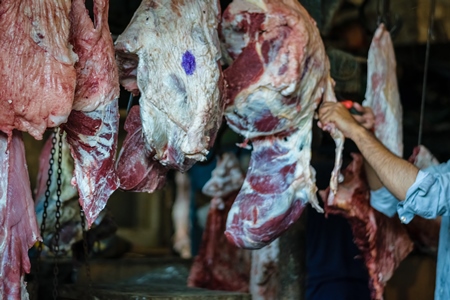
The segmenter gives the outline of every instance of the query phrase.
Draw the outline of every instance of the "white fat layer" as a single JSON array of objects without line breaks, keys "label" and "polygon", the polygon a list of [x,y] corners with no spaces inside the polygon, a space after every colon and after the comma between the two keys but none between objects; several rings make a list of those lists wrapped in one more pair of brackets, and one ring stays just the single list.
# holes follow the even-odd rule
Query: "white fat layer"
[{"label": "white fat layer", "polygon": [[[116,47],[137,54],[139,58],[137,77],[137,84],[141,93],[140,104],[143,133],[147,148],[156,152],[155,158],[163,164],[171,164],[168,149],[175,149],[178,154],[176,164],[182,164],[185,158],[203,161],[208,152],[210,130],[219,126],[222,116],[221,93],[219,86],[221,72],[219,62],[221,53],[217,30],[219,13],[218,0],[188,0],[175,5],[169,0],[159,1],[155,9],[147,9],[149,0],[144,0],[135,14],[129,26],[116,42]],[[196,67],[191,75],[183,69],[182,59],[188,50],[195,57]]]},{"label": "white fat layer", "polygon": [[370,46],[368,57],[368,66],[367,87],[364,104],[362,105],[371,107],[375,116],[375,134],[380,141],[392,152],[398,156],[403,158],[403,144],[402,109],[398,87],[396,73],[396,63],[395,54],[392,41],[389,33],[382,23],[377,30]]},{"label": "white fat layer", "polygon": [[209,181],[203,187],[202,191],[205,195],[213,197],[224,197],[235,191],[239,190],[242,186],[244,179],[243,173],[240,167],[239,161],[235,154],[231,152],[225,152],[219,160],[216,167],[212,172],[212,175]]},{"label": "white fat layer", "polygon": [[[73,182],[77,185],[81,203],[84,209],[89,226],[97,219],[99,213],[103,210],[110,195],[119,185],[119,180],[114,172],[110,172],[102,176],[98,176],[96,172],[92,168],[102,162],[110,159],[114,159],[116,153],[111,149],[115,149],[115,143],[117,142],[118,126],[118,104],[116,100],[103,106],[101,106],[94,111],[85,114],[92,119],[101,120],[101,127],[97,128],[95,135],[87,135],[77,134],[77,143],[80,143],[91,146],[96,151],[87,151],[82,147],[76,147],[77,156],[81,157],[84,159],[75,163],[74,178]],[[109,184],[110,181],[114,181],[114,184]],[[92,171],[95,176],[90,176]],[[72,149],[72,153],[76,150]]]}]

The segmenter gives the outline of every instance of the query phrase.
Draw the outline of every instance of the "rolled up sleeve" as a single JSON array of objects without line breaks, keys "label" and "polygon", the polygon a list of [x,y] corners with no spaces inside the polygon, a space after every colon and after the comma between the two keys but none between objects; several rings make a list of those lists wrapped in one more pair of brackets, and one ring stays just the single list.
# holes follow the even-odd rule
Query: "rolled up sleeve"
[{"label": "rolled up sleeve", "polygon": [[389,217],[393,217],[397,213],[397,209],[399,201],[384,187],[371,192],[370,203],[373,208]]},{"label": "rolled up sleeve", "polygon": [[400,220],[404,223],[408,223],[413,219],[414,215],[418,215],[424,218],[431,219],[435,218],[438,216],[449,216],[450,196],[450,173],[430,173],[422,171],[419,171],[414,184],[408,189],[405,200],[398,203],[397,210]]}]

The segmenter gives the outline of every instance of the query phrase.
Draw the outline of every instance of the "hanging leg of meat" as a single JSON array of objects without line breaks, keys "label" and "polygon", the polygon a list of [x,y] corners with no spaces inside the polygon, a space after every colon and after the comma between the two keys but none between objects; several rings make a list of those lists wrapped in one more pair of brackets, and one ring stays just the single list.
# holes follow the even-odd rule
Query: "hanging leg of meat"
[{"label": "hanging leg of meat", "polygon": [[165,166],[183,171],[188,170],[195,162],[205,160],[209,149],[213,144],[222,120],[223,108],[222,91],[222,76],[220,62],[220,46],[217,29],[219,24],[220,10],[219,0],[162,0],[158,1],[143,0],[127,28],[118,38],[116,42],[117,58],[121,82],[124,87],[135,94],[141,92],[140,105],[144,140],[150,153]]},{"label": "hanging leg of meat", "polygon": [[191,247],[191,240],[189,235],[190,221],[189,217],[190,201],[191,192],[189,176],[186,173],[176,172],[175,178],[176,186],[176,196],[172,211],[172,218],[175,232],[173,239],[173,249],[178,252],[182,258],[192,258]]},{"label": "hanging leg of meat", "polygon": [[119,88],[117,68],[115,62],[113,44],[108,25],[108,10],[109,4],[107,0],[94,0],[94,16],[95,22],[92,21],[85,6],[84,0],[74,0],[72,3],[70,39],[80,60],[76,63],[77,79],[73,110],[63,128],[67,133],[67,137],[75,163],[74,183],[78,189],[81,203],[90,227],[106,204],[110,196],[119,186],[119,180],[114,168],[117,146],[119,121],[118,104]]},{"label": "hanging leg of meat", "polygon": [[310,165],[311,128],[306,124],[302,129],[286,137],[278,136],[253,141],[253,151],[244,184],[229,213],[227,223],[226,234],[229,240],[239,247],[257,249],[267,245],[289,228],[300,216],[308,200],[316,204],[315,172]]},{"label": "hanging leg of meat", "polygon": [[243,181],[243,174],[240,168],[239,159],[232,153],[224,153],[219,160],[215,169],[213,170],[211,179],[207,182],[203,188],[203,193],[213,197],[206,224],[199,253],[196,257],[192,266],[188,280],[188,285],[191,286],[217,290],[221,290],[245,292],[249,292],[249,287],[251,260],[251,251],[240,249],[228,242],[224,233],[227,216],[238,191],[242,185]]},{"label": "hanging leg of meat", "polygon": [[67,140],[71,147],[71,153],[75,162],[74,183],[78,188],[81,204],[85,213],[89,228],[104,208],[110,195],[119,187],[119,180],[114,167],[117,146],[119,118],[118,107],[118,103],[114,101],[91,112],[72,111],[68,121],[63,127],[67,134]]},{"label": "hanging leg of meat", "polygon": [[25,288],[24,277],[25,273],[29,273],[31,268],[30,262],[28,256],[28,250],[36,242],[40,239],[34,209],[27,166],[25,158],[25,150],[20,131],[14,131],[10,140],[5,133],[0,133],[0,221],[0,276],[1,280],[0,287],[0,294],[3,299],[28,299],[28,295]]},{"label": "hanging leg of meat", "polygon": [[[306,203],[310,202],[317,210],[322,211],[317,202],[314,172],[310,166],[312,125],[314,112],[321,101],[336,101],[333,91],[333,83],[329,75],[329,64],[319,32],[314,21],[297,0],[280,1],[274,0],[234,0],[224,12],[222,26],[222,35],[226,49],[234,61],[224,72],[226,87],[226,118],[230,127],[253,142],[252,162],[243,187],[230,212],[227,224],[227,234],[230,240],[240,247],[251,248],[260,248],[277,238],[292,224],[298,219]],[[332,132],[337,142],[336,168],[333,172],[331,187],[336,188],[341,161],[343,135],[333,128]]]},{"label": "hanging leg of meat", "polygon": [[[390,218],[378,212],[370,206],[370,191],[366,181],[362,156],[358,154],[353,154],[353,160],[343,173],[345,179],[339,186],[338,192],[333,199],[333,202],[327,202],[325,206],[325,210],[327,214],[340,214],[347,218],[352,228],[355,243],[361,252],[369,272],[371,293],[372,300],[379,300],[383,299],[384,286],[400,263],[413,249],[413,245],[404,226],[401,224],[398,218]],[[322,199],[327,199],[328,190],[325,192],[321,192]]]},{"label": "hanging leg of meat", "polygon": [[162,165],[157,161],[152,159],[152,155],[150,154],[145,146],[145,142],[142,135],[142,125],[139,110],[139,106],[133,106],[130,110],[124,125],[125,131],[127,131],[127,135],[123,143],[116,165],[116,171],[120,180],[120,189],[127,191],[142,192],[152,193],[156,190],[161,188],[165,185],[168,169]]},{"label": "hanging leg of meat", "polygon": [[363,105],[371,107],[375,116],[375,135],[388,149],[399,157],[403,157],[403,139],[402,108],[398,89],[396,73],[396,63],[395,54],[392,41],[389,32],[382,23],[375,33],[368,54],[368,67],[367,88]]},{"label": "hanging leg of meat", "polygon": [[2,35],[0,41],[0,104],[0,130],[10,135],[13,129],[29,132],[35,139],[42,139],[42,135],[46,128],[58,126],[66,121],[71,111],[76,80],[76,75],[74,67],[77,57],[69,43],[69,13],[71,4],[71,0],[28,0],[24,1],[10,0],[2,0],[0,4],[0,31]]}]

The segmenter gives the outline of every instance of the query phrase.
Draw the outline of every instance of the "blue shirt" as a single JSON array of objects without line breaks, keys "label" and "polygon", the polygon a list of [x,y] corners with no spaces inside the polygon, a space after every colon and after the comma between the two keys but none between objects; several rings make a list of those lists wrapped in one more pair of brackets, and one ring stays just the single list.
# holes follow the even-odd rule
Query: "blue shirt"
[{"label": "blue shirt", "polygon": [[442,216],[439,242],[436,279],[435,296],[435,300],[450,300],[450,159],[448,162],[419,171],[414,184],[408,189],[405,200],[400,202],[385,188],[371,192],[371,205],[377,210],[391,217],[398,213],[400,220],[404,223],[409,223],[416,214],[424,218],[431,219]]}]

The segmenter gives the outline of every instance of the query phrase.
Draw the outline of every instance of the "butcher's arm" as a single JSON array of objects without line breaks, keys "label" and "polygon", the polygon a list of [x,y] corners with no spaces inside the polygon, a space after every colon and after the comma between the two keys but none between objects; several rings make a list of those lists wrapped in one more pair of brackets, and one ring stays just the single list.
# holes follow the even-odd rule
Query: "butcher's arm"
[{"label": "butcher's arm", "polygon": [[[372,133],[359,124],[360,120],[357,121],[341,103],[330,103],[322,103],[319,112],[319,127],[326,129],[327,126],[335,126],[348,138],[353,140],[368,163],[374,170],[382,184],[397,198],[403,200],[409,187],[414,183],[419,169],[407,161],[406,161],[390,152]],[[376,179],[371,177],[372,182]]]},{"label": "butcher's arm", "polygon": [[382,182],[392,193],[397,199],[406,199],[398,203],[397,211],[402,222],[407,223],[412,219],[414,215],[419,215],[425,218],[435,218],[438,216],[450,216],[450,162],[420,172],[417,167],[393,154],[377,140],[373,134],[358,124],[343,105],[338,103],[326,103],[320,108],[319,113],[320,122],[319,127],[325,128],[331,123],[341,130],[346,137],[353,139],[356,144],[367,161],[373,168]]},{"label": "butcher's arm", "polygon": [[[373,131],[375,123],[375,117],[373,112],[370,107],[365,107],[354,101],[353,107],[359,112],[359,115],[353,115],[354,119],[363,127],[370,131]],[[367,179],[369,186],[372,191],[377,190],[383,187],[382,183],[378,176],[370,164],[364,158],[364,167]],[[394,204],[398,201],[392,196]]]},{"label": "butcher's arm", "polygon": [[395,155],[391,152],[382,144],[378,140],[373,134],[364,128],[356,124],[353,131],[350,133],[349,138],[353,140],[369,165],[373,168],[374,172],[372,170],[368,170],[372,184],[371,189],[376,189],[381,187],[378,182],[378,185],[377,184],[373,177],[377,175],[382,184],[398,199],[405,200],[408,189],[415,183],[419,169],[414,165],[403,159]]}]

